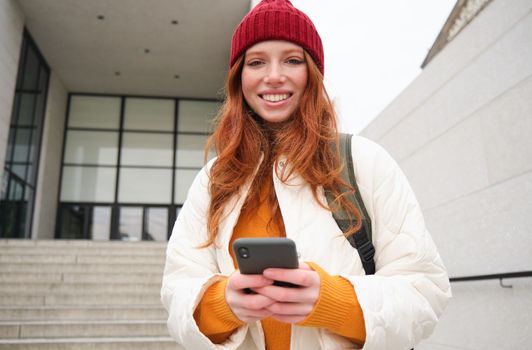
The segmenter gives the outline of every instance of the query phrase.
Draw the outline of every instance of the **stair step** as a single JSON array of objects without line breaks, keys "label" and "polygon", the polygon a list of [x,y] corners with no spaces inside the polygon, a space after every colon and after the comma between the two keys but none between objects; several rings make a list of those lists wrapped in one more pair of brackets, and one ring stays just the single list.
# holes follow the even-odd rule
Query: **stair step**
[{"label": "stair step", "polygon": [[182,349],[169,337],[166,325],[167,313],[161,305],[159,293],[162,280],[167,242],[143,242],[63,240],[37,241],[0,239],[0,349],[21,350],[149,350]]},{"label": "stair step", "polygon": [[28,282],[44,282],[55,283],[63,281],[63,273],[25,273],[23,274],[11,272],[0,272],[0,283],[8,283],[21,282],[19,283]]},{"label": "stair step", "polygon": [[139,293],[129,292],[127,293],[101,293],[97,295],[91,294],[45,294],[41,295],[35,294],[9,293],[3,293],[0,296],[0,305],[132,305],[136,304],[153,305],[160,305],[160,298],[158,293]]},{"label": "stair step", "polygon": [[79,338],[47,339],[22,339],[4,340],[0,339],[0,350],[112,350],[185,350],[178,345],[169,337],[130,337],[128,338]]},{"label": "stair step", "polygon": [[104,241],[82,240],[37,240],[15,239],[0,239],[0,247],[26,247],[68,247],[68,249],[75,247],[113,248],[114,249],[125,249],[134,247],[139,249],[152,248],[161,248],[166,247],[167,242],[155,241]]},{"label": "stair step", "polygon": [[0,320],[8,321],[51,320],[98,320],[102,319],[109,320],[158,320],[167,319],[167,313],[160,303],[159,305],[133,305],[111,306],[101,306],[97,305],[89,306],[33,306],[0,306]]},{"label": "stair step", "polygon": [[0,338],[62,338],[115,337],[126,337],[132,334],[140,334],[151,337],[162,336],[168,336],[168,332],[165,320],[144,320],[96,321],[77,321],[71,320],[69,321],[36,321],[0,322]]},{"label": "stair step", "polygon": [[16,263],[11,264],[0,264],[0,273],[11,273],[15,272],[20,273],[35,273],[66,272],[81,273],[85,272],[98,273],[152,273],[162,275],[164,267],[164,264],[101,264],[97,263],[91,264],[62,264]]},{"label": "stair step", "polygon": [[153,283],[161,285],[162,281],[162,269],[158,274],[150,273],[71,273],[24,273],[6,272],[0,273],[0,283],[47,283],[108,283],[112,284],[131,283]]},{"label": "stair step", "polygon": [[19,292],[23,293],[29,291],[33,294],[43,294],[50,295],[57,294],[92,293],[98,294],[101,293],[125,293],[129,292],[158,294],[162,285],[155,283],[122,283],[118,284],[102,283],[2,283],[0,286],[0,292],[12,293]]},{"label": "stair step", "polygon": [[156,256],[165,255],[166,246],[156,247],[141,247],[129,246],[120,248],[116,247],[80,247],[58,246],[23,246],[25,247],[18,246],[0,245],[3,254],[10,255],[37,255],[41,254],[60,255],[96,255],[105,256],[109,255],[122,256],[127,256],[131,255],[138,256]]},{"label": "stair step", "polygon": [[110,264],[160,264],[158,265],[164,264],[165,257],[161,255],[147,255],[143,256],[139,255],[126,256],[82,255],[61,255],[39,254],[22,255],[6,254],[2,254],[0,257],[0,263],[38,263],[73,264],[77,263],[94,264],[101,264],[105,263]]}]

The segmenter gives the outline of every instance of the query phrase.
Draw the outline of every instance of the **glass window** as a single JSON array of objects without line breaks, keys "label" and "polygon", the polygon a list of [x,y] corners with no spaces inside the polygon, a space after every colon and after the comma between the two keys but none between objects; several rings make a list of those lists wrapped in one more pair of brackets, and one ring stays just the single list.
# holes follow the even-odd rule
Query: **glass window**
[{"label": "glass window", "polygon": [[61,218],[60,222],[59,237],[63,239],[81,239],[86,238],[84,231],[84,225],[87,215],[86,216],[87,209],[85,206],[73,205],[62,205],[60,209],[60,218]]},{"label": "glass window", "polygon": [[[177,167],[202,167],[204,164],[204,149],[208,136],[192,135],[178,135],[177,142],[176,161]],[[214,153],[212,150],[209,154],[209,159],[212,159],[214,157]]]},{"label": "glass window", "polygon": [[9,194],[8,199],[17,201],[25,199],[24,198],[23,194],[24,190],[24,185],[22,182],[16,181],[11,181],[9,190],[11,190]]},{"label": "glass window", "polygon": [[143,238],[145,240],[166,241],[167,237],[168,213],[168,208],[160,208],[152,207],[146,209],[146,226]]},{"label": "glass window", "polygon": [[8,140],[7,149],[5,157],[5,162],[4,166],[9,166],[9,162],[13,161],[12,160],[13,155],[12,153],[14,145],[14,137],[17,129],[13,127],[10,127]]},{"label": "glass window", "polygon": [[[49,79],[49,72],[47,68],[41,65],[39,75],[38,89],[45,89],[46,87],[46,85]],[[45,97],[41,94],[40,95],[41,97]]]},{"label": "glass window", "polygon": [[[0,192],[0,237],[19,238],[30,238],[31,234],[30,230],[33,213],[34,202],[35,174],[38,169],[34,165],[40,150],[40,138],[44,117],[44,107],[47,95],[48,73],[49,69],[43,59],[38,55],[36,46],[27,33],[24,32],[14,96],[9,123],[4,126],[9,125],[9,134],[3,133],[3,138],[7,143],[7,152],[3,166],[7,170],[4,175]],[[6,115],[1,117],[7,122]]]},{"label": "glass window", "polygon": [[29,47],[26,51],[26,57],[25,68],[22,85],[22,89],[27,90],[37,90],[38,76],[39,68],[41,64],[36,52],[33,47]]},{"label": "glass window", "polygon": [[34,193],[33,189],[30,186],[26,185],[25,188],[24,194],[24,198],[27,202]]},{"label": "glass window", "polygon": [[128,130],[165,131],[172,132],[174,129],[175,101],[168,99],[156,99],[134,98],[127,98],[126,100],[124,122],[124,129]]},{"label": "glass window", "polygon": [[114,202],[116,168],[97,167],[64,166],[61,193],[61,201],[68,201],[91,202]]},{"label": "glass window", "polygon": [[20,179],[23,181],[25,180],[26,176],[26,168],[28,168],[24,165],[12,165],[11,169],[10,169],[14,175],[15,175]]},{"label": "glass window", "polygon": [[110,236],[111,212],[111,207],[107,206],[94,206],[92,212],[91,235],[92,240],[109,240]]},{"label": "glass window", "polygon": [[0,226],[0,236],[3,238],[22,238],[20,233],[24,233],[27,229],[27,222],[17,218],[23,218],[28,216],[28,202],[18,200],[0,200],[0,222],[3,226]]},{"label": "glass window", "polygon": [[31,145],[32,129],[18,129],[16,132],[15,146],[13,158],[13,161],[18,162],[27,162]]},{"label": "glass window", "polygon": [[148,203],[169,204],[171,201],[171,193],[172,173],[172,169],[154,169],[132,168],[121,168],[119,183],[119,194],[118,201],[124,203]]},{"label": "glass window", "polygon": [[[13,127],[17,125],[18,123],[18,118],[20,107],[20,102],[22,93],[20,93],[15,91],[11,115],[10,126]],[[10,136],[12,136],[11,133]]]},{"label": "glass window", "polygon": [[146,133],[124,132],[123,135],[122,144],[121,165],[161,166],[172,167],[173,145],[173,134],[159,134]]},{"label": "glass window", "polygon": [[141,239],[142,233],[143,207],[120,207],[119,231],[119,235],[120,239],[125,240],[130,240],[137,241]]},{"label": "glass window", "polygon": [[31,136],[31,142],[29,146],[30,157],[30,161],[35,161],[37,158],[37,154],[34,153],[38,150],[39,150],[40,142],[39,138],[40,134],[32,129]]},{"label": "glass window", "polygon": [[111,206],[78,205],[62,204],[60,207],[60,221],[59,238],[80,239],[109,240],[110,236],[111,212]]},{"label": "glass window", "polygon": [[28,165],[28,169],[26,175],[26,181],[33,184],[35,183],[35,178],[37,174],[36,174],[35,170],[37,170],[37,167],[34,167],[31,162]]},{"label": "glass window", "polygon": [[180,100],[179,103],[178,132],[201,132],[210,133],[212,130],[212,119],[215,117],[219,107],[219,103],[212,101],[203,101]]},{"label": "glass window", "polygon": [[186,170],[176,169],[175,186],[175,203],[183,204],[186,198],[189,188],[193,181],[195,177],[199,172],[199,170]]},{"label": "glass window", "polygon": [[85,131],[71,130],[67,132],[64,161],[66,163],[85,164],[116,165],[117,161],[118,141],[118,132],[107,132]]},{"label": "glass window", "polygon": [[93,128],[118,129],[120,117],[121,99],[117,97],[91,96],[72,96],[70,102],[70,106],[68,127]]},{"label": "glass window", "polygon": [[[215,101],[180,100],[169,98],[151,98],[71,95],[69,105],[60,199],[64,206],[81,206],[84,219],[82,228],[84,237],[101,240],[117,237],[130,240],[147,240],[166,241],[168,235],[169,221],[175,219],[173,210],[184,202],[190,185],[204,163],[204,147],[212,128],[211,123],[219,108],[219,103]],[[111,224],[114,213],[108,203],[117,203],[117,226]],[[19,149],[17,154],[27,153],[32,150]],[[179,125],[175,125],[176,109],[179,113],[178,119]],[[209,160],[215,155],[211,152]],[[23,165],[29,168],[31,164]]]},{"label": "glass window", "polygon": [[19,115],[17,124],[20,126],[32,126],[34,122],[34,114],[36,99],[38,95],[31,93],[21,93],[20,98]]}]

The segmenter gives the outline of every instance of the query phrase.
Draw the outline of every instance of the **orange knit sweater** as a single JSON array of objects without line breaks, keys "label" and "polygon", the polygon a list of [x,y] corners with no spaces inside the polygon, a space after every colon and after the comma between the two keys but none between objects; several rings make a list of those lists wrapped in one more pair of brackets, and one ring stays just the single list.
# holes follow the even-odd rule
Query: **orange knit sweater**
[{"label": "orange knit sweater", "polygon": [[[324,328],[336,334],[346,337],[352,341],[361,345],[364,343],[366,337],[363,314],[351,283],[339,276],[331,276],[317,265],[313,263],[308,263],[320,276],[321,285],[319,298],[308,317],[296,325]],[[214,343],[222,343],[239,327],[243,324],[232,312],[225,300],[225,291],[227,279],[211,285],[205,293],[195,311],[194,316],[199,329]],[[234,240],[245,237],[285,237],[284,227],[277,227],[272,220],[269,226],[271,214],[265,198],[272,180],[265,182],[261,191],[261,202],[259,208],[253,212],[242,212],[234,229],[229,247],[231,247]],[[266,348],[278,350],[290,349],[291,325],[268,318],[261,322],[264,331]],[[235,266],[236,262],[233,251],[229,249]]]}]

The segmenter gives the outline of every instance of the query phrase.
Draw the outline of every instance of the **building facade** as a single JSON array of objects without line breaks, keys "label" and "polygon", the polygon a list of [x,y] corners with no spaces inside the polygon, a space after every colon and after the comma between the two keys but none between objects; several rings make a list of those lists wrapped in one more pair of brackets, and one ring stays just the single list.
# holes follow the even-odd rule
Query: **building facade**
[{"label": "building facade", "polygon": [[236,1],[222,5],[215,1],[207,0],[192,3],[184,1],[161,1],[156,8],[144,1],[131,6],[111,1],[93,3],[64,1],[2,0],[0,4],[0,39],[3,49],[0,54],[0,66],[3,78],[0,84],[0,156],[2,184],[0,190],[0,238],[52,239],[59,238],[142,240],[166,240],[192,180],[204,163],[204,146],[222,98],[223,81],[228,68],[229,44],[232,31],[250,7],[250,0]]},{"label": "building facade", "polygon": [[[532,319],[532,261],[530,228],[532,224],[532,104],[532,1],[484,0],[480,1],[459,1],[424,64],[424,71],[361,133],[383,145],[395,158],[408,177],[424,211],[426,222],[451,277],[483,277],[487,279],[452,282],[453,296],[433,335],[415,349],[528,349],[532,341],[530,326]],[[485,277],[508,274],[520,275],[525,278]]]}]

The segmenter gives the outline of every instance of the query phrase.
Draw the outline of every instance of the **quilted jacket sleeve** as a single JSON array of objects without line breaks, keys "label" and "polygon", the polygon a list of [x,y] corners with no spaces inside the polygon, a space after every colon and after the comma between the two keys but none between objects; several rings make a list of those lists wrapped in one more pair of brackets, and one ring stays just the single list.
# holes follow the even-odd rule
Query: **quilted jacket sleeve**
[{"label": "quilted jacket sleeve", "polygon": [[167,247],[166,259],[161,292],[161,300],[168,313],[168,329],[173,338],[187,349],[236,349],[244,339],[247,327],[243,327],[235,332],[223,345],[215,345],[199,331],[193,316],[196,307],[208,287],[221,279],[216,261],[215,248],[211,247],[198,249],[198,245],[206,241],[206,222],[209,199],[208,194],[208,175],[205,167],[196,178],[191,186],[187,199],[180,212]]},{"label": "quilted jacket sleeve", "polygon": [[353,152],[355,159],[355,171],[361,187],[361,193],[372,218],[373,228],[373,240],[376,250],[376,274],[371,276],[349,276],[355,290],[364,314],[367,335],[364,349],[410,349],[422,339],[427,337],[431,334],[451,295],[450,285],[446,270],[431,237],[426,228],[420,207],[406,178],[396,163],[384,149],[370,141],[362,138],[355,138],[353,142]]}]

